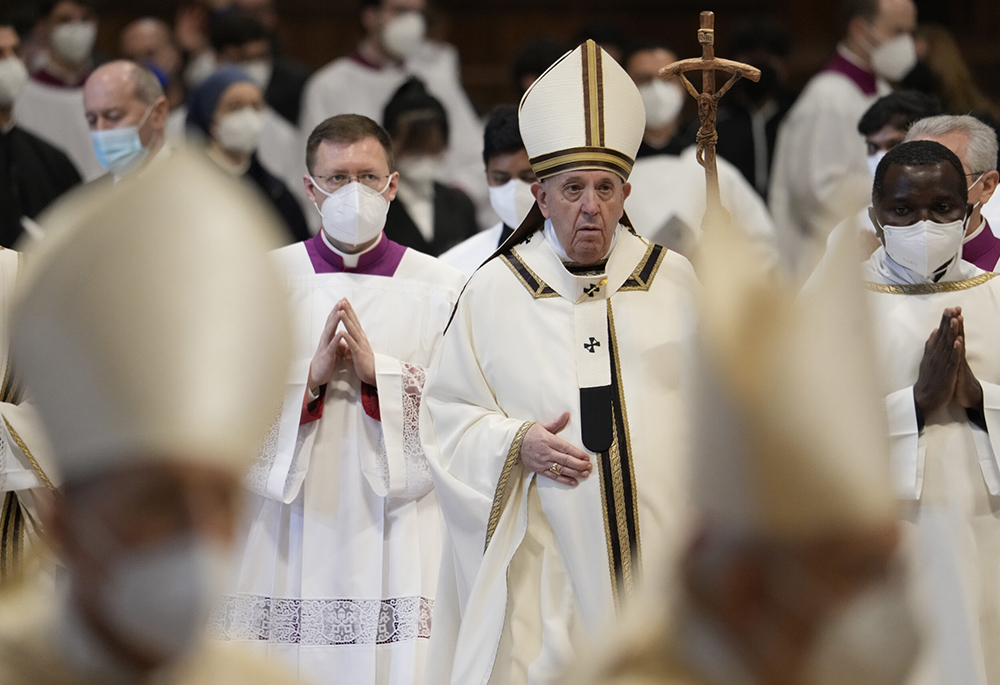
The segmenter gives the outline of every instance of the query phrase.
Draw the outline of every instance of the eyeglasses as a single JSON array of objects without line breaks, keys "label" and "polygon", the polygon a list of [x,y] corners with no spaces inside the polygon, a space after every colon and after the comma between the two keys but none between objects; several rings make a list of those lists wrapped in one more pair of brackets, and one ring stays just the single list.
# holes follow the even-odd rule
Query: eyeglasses
[{"label": "eyeglasses", "polygon": [[317,183],[323,189],[331,193],[343,187],[351,182],[358,182],[374,190],[381,191],[385,188],[385,179],[389,179],[391,175],[378,175],[370,173],[356,174],[334,174],[326,176],[317,175],[313,176]]}]

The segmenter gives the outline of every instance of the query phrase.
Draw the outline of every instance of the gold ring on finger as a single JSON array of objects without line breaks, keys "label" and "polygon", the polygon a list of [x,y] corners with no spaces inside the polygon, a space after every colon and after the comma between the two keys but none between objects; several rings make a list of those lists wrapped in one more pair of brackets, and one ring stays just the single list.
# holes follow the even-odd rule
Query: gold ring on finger
[{"label": "gold ring on finger", "polygon": [[553,463],[549,470],[558,475],[562,475],[560,470],[559,465],[557,462],[553,462]]}]

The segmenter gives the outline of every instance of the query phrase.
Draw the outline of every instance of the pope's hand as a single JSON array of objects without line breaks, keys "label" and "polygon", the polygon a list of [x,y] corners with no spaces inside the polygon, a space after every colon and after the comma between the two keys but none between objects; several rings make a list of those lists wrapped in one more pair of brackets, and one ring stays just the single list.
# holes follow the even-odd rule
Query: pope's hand
[{"label": "pope's hand", "polygon": [[357,376],[364,382],[372,386],[376,385],[374,354],[366,335],[354,310],[348,300],[345,298],[336,304],[335,311],[340,311],[343,328],[335,334],[334,341],[338,346],[338,350],[344,353],[344,358],[353,363]]},{"label": "pope's hand", "polygon": [[925,345],[925,350],[919,366],[918,378],[914,386],[914,400],[917,411],[925,418],[933,411],[949,403],[955,395],[960,370],[964,364],[964,341],[961,334],[962,328],[961,308],[950,308],[944,310],[939,327],[931,333]]},{"label": "pope's hand", "polygon": [[520,451],[520,461],[524,467],[537,474],[570,486],[576,486],[579,481],[589,476],[592,469],[589,454],[557,436],[566,426],[571,415],[565,411],[559,418],[547,423],[534,423],[525,434]]}]

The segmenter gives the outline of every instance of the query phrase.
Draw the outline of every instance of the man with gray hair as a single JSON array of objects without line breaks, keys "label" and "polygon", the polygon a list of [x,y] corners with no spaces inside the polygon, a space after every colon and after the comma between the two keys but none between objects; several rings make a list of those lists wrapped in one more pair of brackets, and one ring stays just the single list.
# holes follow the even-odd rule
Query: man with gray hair
[{"label": "man with gray hair", "polygon": [[996,271],[1000,256],[1000,239],[993,233],[989,219],[994,218],[994,225],[1000,226],[1000,205],[987,210],[987,204],[995,192],[1000,182],[1000,174],[997,170],[998,142],[996,132],[992,128],[973,116],[943,115],[922,119],[914,123],[907,134],[906,141],[928,140],[940,143],[954,152],[962,162],[968,183],[968,200],[972,207],[962,251],[963,259],[986,271]]},{"label": "man with gray hair", "polygon": [[104,65],[93,72],[84,85],[84,107],[95,153],[102,166],[109,170],[115,184],[126,175],[143,169],[164,150],[164,131],[169,111],[169,106],[160,82],[150,70],[131,61],[119,60]]}]

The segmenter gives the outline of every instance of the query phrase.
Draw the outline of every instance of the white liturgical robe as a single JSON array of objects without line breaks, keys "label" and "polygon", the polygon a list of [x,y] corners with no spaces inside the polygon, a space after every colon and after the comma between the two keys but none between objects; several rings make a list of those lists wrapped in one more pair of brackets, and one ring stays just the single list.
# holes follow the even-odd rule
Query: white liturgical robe
[{"label": "white liturgical robe", "polygon": [[[15,300],[22,254],[0,247],[0,376],[3,380],[0,386],[0,490],[4,501],[0,509],[0,587],[27,571],[28,575],[50,574],[52,561],[46,544],[38,544],[42,530],[40,514],[55,487],[48,446],[34,408],[24,398],[20,380],[11,363],[9,352],[8,315]],[[26,561],[31,565],[27,569],[22,566]]]},{"label": "white liturgical robe", "polygon": [[14,114],[19,126],[45,140],[65,153],[78,169],[84,181],[91,181],[105,174],[106,170],[101,166],[94,151],[85,113],[82,88],[66,88],[53,86],[29,79],[18,97],[14,107]]},{"label": "white liturgical robe", "polygon": [[[638,159],[629,178],[632,191],[624,207],[635,226],[642,227],[642,236],[687,256],[691,255],[702,234],[702,223],[706,207],[706,187],[704,173],[696,158],[696,146],[691,146],[678,155],[655,155]],[[720,157],[717,161],[722,204],[759,250],[758,258],[774,264],[777,260],[777,238],[774,223],[763,200],[737,169]]]},{"label": "white liturgical robe", "polygon": [[[1000,358],[996,353],[1000,332],[1000,280],[961,259],[951,266],[939,282],[907,285],[891,273],[902,268],[891,264],[881,246],[865,265],[880,364],[889,391],[886,400],[893,474],[898,496],[908,503],[906,517],[912,524],[920,550],[921,581],[927,593],[930,635],[929,656],[937,671],[928,681],[941,685],[1000,684],[1000,504]],[[940,323],[944,308],[962,307],[968,364],[983,388],[986,433],[954,401],[926,417],[922,429],[918,424],[912,393],[928,336]]]},{"label": "white liturgical robe", "polygon": [[[686,430],[679,393],[683,365],[679,355],[692,329],[692,299],[698,286],[691,266],[682,256],[645,241],[621,225],[604,269],[576,274],[564,265],[547,234],[539,232],[481,267],[469,281],[430,374],[421,419],[447,530],[427,683],[551,683],[590,640],[597,638],[641,580],[643,564],[669,564],[685,533]],[[532,422],[554,420],[566,410],[571,419],[559,436],[590,453],[595,470],[575,487],[564,486],[520,467],[519,449]]]},{"label": "white liturgical robe", "polygon": [[[275,257],[286,274],[296,329],[295,354],[282,411],[249,477],[251,489],[259,494],[251,505],[248,538],[235,594],[228,596],[212,621],[215,636],[239,641],[281,660],[309,680],[364,685],[407,685],[419,683],[428,642],[441,548],[441,519],[418,429],[420,400],[427,366],[442,335],[464,279],[458,271],[385,238],[346,268],[344,257],[329,248],[321,235],[278,251]],[[325,389],[320,418],[310,421],[303,406],[310,363],[330,312],[342,297],[351,302],[375,354],[376,387],[363,385],[350,363],[342,363]]]},{"label": "white liturgical robe", "polygon": [[826,68],[811,79],[780,126],[774,156],[769,198],[769,205],[777,227],[782,258],[800,283],[805,281],[822,255],[829,232],[847,216],[867,206],[870,202],[871,176],[866,163],[864,139],[857,130],[858,121],[879,96],[890,92],[889,84],[858,65],[857,59],[841,46]]}]

